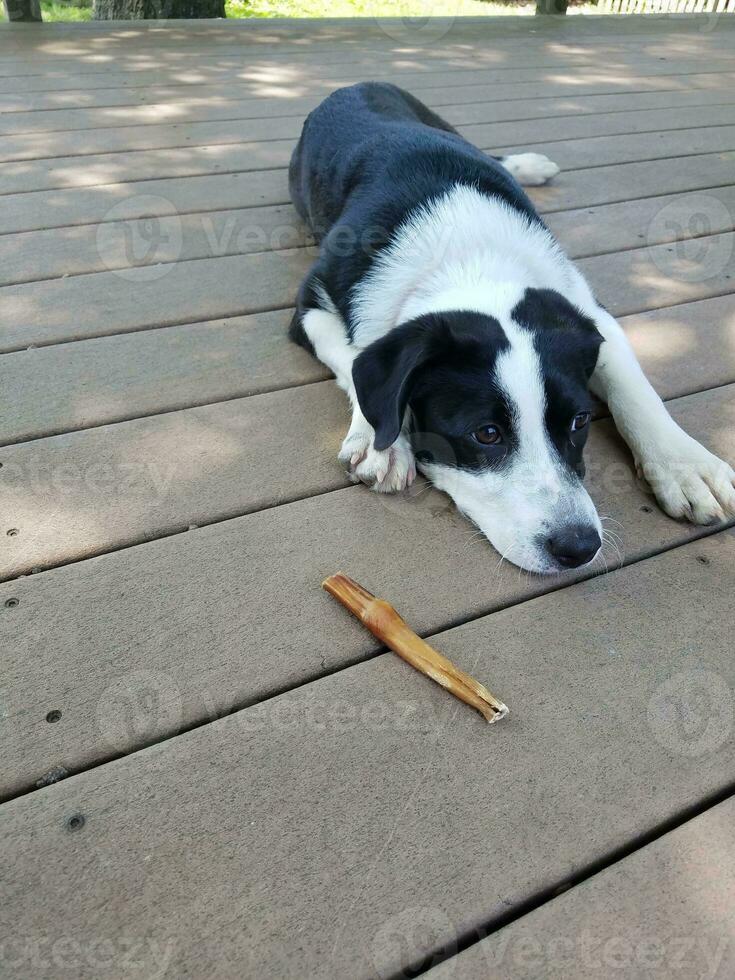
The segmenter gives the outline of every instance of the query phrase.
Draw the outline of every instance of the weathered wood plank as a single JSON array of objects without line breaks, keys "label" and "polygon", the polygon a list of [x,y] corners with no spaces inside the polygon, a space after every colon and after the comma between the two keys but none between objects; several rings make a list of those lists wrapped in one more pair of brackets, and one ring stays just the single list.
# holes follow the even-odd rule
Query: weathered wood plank
[{"label": "weathered wood plank", "polygon": [[[215,75],[240,77],[245,68],[251,74],[297,67],[300,81],[316,76],[318,68],[334,77],[359,72],[370,74],[377,66],[383,70],[442,71],[453,69],[468,70],[467,48],[461,44],[443,44],[439,47],[401,45],[386,37],[386,44],[376,47],[331,48],[326,50],[304,51],[295,49],[266,52],[250,49],[219,47],[177,46],[166,49],[139,46],[117,54],[114,59],[114,73],[124,75],[155,72],[162,76],[183,70],[200,72],[204,79]],[[525,42],[507,42],[501,46],[474,46],[470,69],[563,68],[570,72],[604,65],[607,70],[636,70],[637,66],[649,67],[659,61],[670,60],[669,71],[687,71],[679,66],[695,66],[702,70],[732,70],[732,54],[727,45],[705,39],[698,49],[677,52],[675,45],[661,45],[657,50],[650,43],[598,44],[559,51],[547,42],[535,42],[530,35]],[[76,79],[80,85],[104,82],[112,63],[109,52],[55,58],[41,57],[27,52],[19,57],[0,57],[0,79],[46,77],[50,88],[59,79]]]},{"label": "weathered wood plank", "polygon": [[[252,171],[287,167],[294,144],[294,140],[275,140],[271,142],[228,144],[161,150],[148,150],[88,155],[81,169],[78,157],[59,157],[52,160],[26,161],[0,163],[0,181],[5,194],[51,189],[73,188],[114,183],[237,171]],[[564,169],[574,169],[686,155],[690,154],[693,148],[705,146],[710,153],[735,150],[735,126],[720,126],[616,136],[606,136],[481,148],[505,154],[528,148],[548,152]]]},{"label": "weathered wood plank", "polygon": [[[121,270],[186,260],[243,254],[314,245],[313,239],[290,203],[270,206],[178,215],[171,206],[168,216],[108,222],[0,236],[0,286],[107,270]],[[142,247],[134,250],[136,240]]]},{"label": "weathered wood plank", "polygon": [[[311,248],[194,260],[119,272],[104,272],[2,288],[2,351],[71,340],[288,307],[292,305],[298,285],[313,259]],[[726,233],[671,245],[660,245],[579,260],[579,266],[590,279],[601,302],[617,316],[725,294],[732,291],[730,260],[735,246],[735,233]]]},{"label": "weathered wood plank", "polygon": [[426,972],[427,980],[473,980],[479,976],[512,975],[515,980],[587,978],[593,970],[609,968],[617,976],[631,980],[659,968],[675,980],[685,980],[704,968],[713,978],[735,975],[735,933],[729,912],[735,900],[735,857],[732,846],[732,828],[735,823],[735,801],[731,798],[687,822],[463,952]]},{"label": "weathered wood plank", "polygon": [[[326,71],[315,70],[312,77],[304,77],[289,70],[287,65],[251,69],[246,66],[239,71],[218,73],[214,70],[179,68],[130,72],[111,71],[105,74],[105,83],[108,87],[123,88],[133,91],[146,86],[175,85],[194,88],[201,83],[214,82],[224,85],[240,82],[251,95],[265,94],[262,90],[267,87],[269,95],[278,94],[279,89],[292,92],[296,81],[301,93],[326,93],[339,86],[361,80],[365,73],[382,80],[391,81],[409,89],[430,79],[432,85],[439,86],[526,82],[538,82],[538,69],[534,67],[508,68],[438,67],[417,63],[405,66],[382,66],[376,71],[368,65],[365,72],[349,67],[336,66]],[[653,58],[638,62],[634,61],[622,70],[636,76],[653,77],[672,74],[673,66],[677,75],[701,74],[704,62],[700,60],[679,60],[675,65]],[[47,75],[39,75],[7,80],[3,86],[5,93],[32,93],[47,90],[50,81]],[[614,83],[620,72],[603,67],[578,67],[574,74],[580,83],[592,81]],[[52,78],[53,86],[57,91],[74,91],[85,88],[84,75]],[[719,66],[712,73],[731,74]]]},{"label": "weathered wood plank", "polygon": [[[342,567],[370,586],[379,568],[383,594],[400,598],[400,610],[424,634],[559,587],[559,578],[521,575],[511,566],[498,567],[497,555],[442,494],[425,490],[409,499],[374,494],[360,486],[348,488],[0,584],[0,623],[5,639],[0,650],[4,692],[2,793],[15,792],[59,765],[74,772],[110,755],[109,739],[94,732],[118,717],[122,728],[113,748],[124,752],[146,740],[151,724],[162,726],[159,736],[174,734],[180,724],[190,725],[363,658],[377,649],[375,640],[344,617],[325,618],[325,605],[317,598],[322,577]],[[63,465],[81,434],[60,437],[41,459],[23,446],[2,450],[2,479],[18,504],[3,510],[18,520],[19,535],[5,539],[10,562],[26,560],[37,535],[69,559],[103,539],[108,547],[130,544],[130,530],[163,532],[172,513],[180,527],[189,520],[177,507],[189,492],[202,514],[243,499],[241,485],[274,444],[261,442],[256,429],[245,442],[231,425],[214,426],[204,435],[185,425],[177,430],[182,453],[172,460],[155,455],[155,442],[140,437],[141,423],[129,423],[130,443],[123,470],[103,468],[113,457],[95,429],[101,454],[86,473]],[[666,518],[638,484],[631,463],[608,419],[594,423],[588,456],[589,490],[600,510],[622,526],[626,563],[711,532]],[[732,386],[670,402],[673,415],[721,456],[735,457],[735,400]],[[156,719],[157,700],[140,706],[140,727],[125,724],[125,680],[142,670],[166,675],[183,704],[174,722]],[[324,454],[332,467],[338,432],[324,430],[324,441],[275,458],[271,466],[289,466],[294,488],[311,464],[302,456]],[[47,730],[40,719],[51,709],[61,709],[75,724]],[[127,528],[112,513],[124,500]],[[192,438],[207,455],[197,457],[185,444]],[[284,422],[280,445],[296,423],[290,416]],[[88,491],[97,482],[101,486],[97,501]],[[144,515],[156,509],[158,528]],[[32,498],[41,505],[34,514],[27,504]],[[14,608],[2,607],[9,597],[19,600]],[[179,419],[167,416],[171,433]],[[94,713],[105,704],[102,722]],[[384,561],[388,540],[392,559]]]},{"label": "weathered wood plank", "polygon": [[[167,23],[140,21],[132,28],[127,24],[115,24],[115,44],[156,44],[160,39],[195,44],[243,43],[260,47],[290,45],[311,46],[318,42],[344,45],[355,41],[361,43],[369,37],[384,41],[396,29],[402,29],[401,41],[409,42],[412,25],[407,30],[401,18],[335,18],[301,19],[289,18],[276,20],[190,21],[172,20]],[[531,31],[539,38],[550,37],[562,41],[584,36],[586,42],[620,40],[650,36],[690,44],[703,33],[727,36],[733,28],[726,18],[712,19],[707,13],[661,18],[609,15],[550,24],[533,20]],[[2,42],[14,48],[22,43],[37,51],[41,41],[109,44],[109,25],[94,21],[69,23],[56,22],[43,40],[30,34],[4,34]],[[484,33],[505,40],[529,36],[529,22],[518,18],[475,16],[453,18],[449,28],[452,37],[475,40]],[[706,25],[710,32],[699,31]]]},{"label": "weathered wood plank", "polygon": [[670,193],[684,192],[721,186],[732,183],[726,174],[735,166],[735,151],[726,151],[717,153],[696,155],[605,166],[593,166],[587,169],[579,169],[558,175],[550,185],[532,190],[532,197],[542,214],[573,208],[588,207],[611,203],[617,203]]},{"label": "weathered wood plank", "polygon": [[[386,31],[373,37],[342,38],[339,43],[300,38],[293,42],[264,43],[249,35],[221,37],[213,44],[213,38],[170,38],[164,47],[159,40],[144,38],[91,38],[78,35],[72,43],[35,43],[26,34],[10,47],[0,38],[0,70],[5,74],[38,74],[52,72],[95,74],[103,72],[113,60],[119,70],[205,64],[215,59],[223,66],[240,68],[246,54],[249,64],[279,64],[286,60],[295,65],[312,62],[322,64],[357,63],[369,58],[378,63],[383,60],[399,59],[403,62],[419,59],[426,65],[460,57],[466,63],[467,41],[476,42],[483,33],[489,41],[498,41],[496,26],[486,22],[468,31],[460,20],[456,20],[442,36],[440,46],[423,43],[421,35],[399,38]],[[573,66],[603,59],[609,64],[616,58],[646,57],[662,59],[703,59],[709,62],[732,60],[728,36],[702,32],[696,41],[665,35],[616,37],[611,33],[594,37],[586,36],[584,46],[549,43],[549,38],[535,29],[538,22],[527,22],[529,28],[523,36],[505,36],[501,44],[474,45],[473,60],[475,64],[518,63],[533,52],[541,68],[543,57]]]},{"label": "weathered wood plank", "polygon": [[[317,361],[287,340],[286,329],[292,311],[280,311],[63,344],[5,355],[0,360],[0,389],[12,411],[0,415],[0,443],[6,444],[128,419],[324,380],[329,374]],[[623,325],[654,386],[665,399],[735,382],[735,365],[727,352],[735,350],[735,297],[731,295],[621,318]],[[79,378],[83,379],[83,396],[78,392]]]},{"label": "weathered wood plank", "polygon": [[[171,206],[171,215],[132,223],[128,220],[0,236],[0,286],[100,271],[142,267],[171,262],[299,247],[314,246],[312,237],[290,204],[178,215]],[[671,241],[732,230],[735,225],[735,187],[722,187],[683,195],[664,195],[631,202],[548,214],[547,224],[573,258],[612,252]],[[148,250],[133,248],[134,241],[154,243]],[[678,248],[697,249],[683,244]]]},{"label": "weathered wood plank", "polygon": [[[72,131],[169,123],[190,123],[237,119],[254,120],[293,116],[303,119],[322,100],[315,98],[237,100],[229,94],[207,97],[193,97],[180,106],[168,102],[104,108],[61,109],[48,111],[6,112],[0,115],[0,133],[15,135]],[[704,90],[696,89],[557,97],[497,100],[495,87],[473,87],[470,92],[460,94],[471,101],[457,101],[456,90],[418,89],[413,93],[456,125],[482,121],[490,122],[573,114],[591,114],[621,111],[663,109],[676,107],[725,105],[735,103],[735,96],[732,92],[732,80]]]},{"label": "weathered wood plank", "polygon": [[[0,482],[0,510],[20,533],[4,546],[0,561],[0,578],[8,578],[126,545],[240,515],[350,485],[335,457],[349,420],[344,398],[331,381],[128,421],[7,447]],[[658,346],[649,339],[659,357],[670,361],[676,342],[662,352],[658,330]],[[717,358],[700,358],[696,377],[708,385],[706,362]],[[72,390],[75,401],[86,401],[78,388]],[[732,381],[735,371],[731,362],[724,372]],[[684,326],[678,334],[690,338],[693,330]],[[637,328],[646,343],[646,326]]]},{"label": "weathered wood plank", "polygon": [[696,248],[691,240],[705,233],[710,234],[732,231],[735,226],[735,186],[725,186],[704,191],[659,196],[638,200],[552,213],[545,216],[546,223],[571,257],[578,258],[640,247],[644,243],[650,246],[676,241],[675,249],[681,253]]},{"label": "weathered wood plank", "polygon": [[[46,160],[142,150],[266,142],[288,139],[297,140],[303,124],[302,116],[285,116],[262,120],[239,120],[189,123],[177,122],[159,125],[112,127],[92,130],[12,136],[5,137],[0,148],[0,162]],[[468,140],[483,147],[498,144],[572,140],[597,136],[623,135],[735,124],[735,105],[699,105],[664,109],[619,111],[588,116],[574,115],[503,122],[481,121],[488,112],[483,108],[474,113],[480,121],[460,125],[452,111],[444,113]],[[463,114],[472,118],[472,112]]]},{"label": "weathered wood plank", "polygon": [[[93,223],[102,220],[118,220],[169,214],[175,211],[182,215],[199,211],[286,204],[289,200],[285,170],[273,170],[140,181],[79,188],[4,195],[0,212],[0,230],[3,234]],[[541,213],[629,200],[634,187],[636,198],[719,186],[731,183],[735,152],[730,151],[607,166],[600,166],[559,174],[549,186],[529,189]]]},{"label": "weathered wood plank", "polygon": [[[330,373],[310,355],[288,341],[286,331],[293,311],[286,310],[102,338],[68,345],[62,344],[6,355],[0,358],[0,385],[4,402],[13,409],[0,415],[0,443],[4,444],[101,424],[255,394],[326,379]],[[712,326],[705,313],[702,320]]]},{"label": "weathered wood plank", "polygon": [[171,213],[173,208],[181,214],[191,211],[289,203],[286,170],[275,170],[202,175],[178,179],[158,179],[28,193],[3,195],[0,211],[0,230],[3,234],[23,230],[38,230],[58,226],[82,224],[106,220],[125,219]]},{"label": "weathered wood plank", "polygon": [[[448,655],[502,692],[512,707],[509,721],[493,729],[392,656],[385,656],[130,757],[6,804],[0,811],[3,847],[10,856],[0,917],[21,965],[33,954],[20,937],[44,937],[44,949],[73,951],[75,975],[84,980],[118,976],[131,937],[147,975],[166,970],[225,978],[233,972],[271,978],[344,977],[346,961],[351,977],[395,976],[514,908],[718,791],[734,776],[729,731],[716,730],[708,743],[682,738],[677,707],[680,689],[701,677],[715,699],[735,683],[728,619],[734,585],[734,537],[729,532],[444,633],[435,640]],[[152,701],[158,726],[179,717],[182,678],[149,662],[135,674],[139,644],[148,640],[139,618],[149,605],[169,604],[169,582],[135,609],[136,638],[128,645],[130,618],[115,645],[127,662],[108,667],[110,686],[102,699],[70,707],[72,693],[32,702],[36,714],[49,704],[64,712],[57,726],[34,720],[37,744],[69,738],[117,738],[139,720],[138,708]],[[303,604],[320,609],[319,631],[325,641],[334,627],[361,639],[360,627],[315,587]],[[400,602],[414,575],[396,581],[383,563],[361,569],[367,584]],[[184,640],[186,606],[156,620],[160,641],[176,647]],[[219,650],[210,636],[200,659],[200,694],[212,685]],[[32,973],[39,978],[59,976],[53,958],[35,956]],[[259,641],[249,634],[237,656],[251,672]],[[578,621],[580,608],[596,621],[594,632]],[[75,882],[75,916],[68,917],[70,880]],[[104,955],[95,956],[99,936],[110,937]],[[68,820],[79,813],[84,826],[70,833]],[[203,582],[202,605],[213,588]],[[686,875],[688,895],[698,891]]]},{"label": "weathered wood plank", "polygon": [[47,189],[66,189],[136,180],[145,181],[169,177],[264,170],[287,167],[294,144],[293,139],[263,143],[246,143],[211,146],[197,146],[181,149],[138,151],[86,156],[83,168],[76,157],[55,158],[51,161],[26,161],[0,164],[0,185],[7,194]]},{"label": "weathered wood plank", "polygon": [[732,151],[733,127],[723,127],[618,136],[605,136],[557,142],[547,141],[542,144],[530,143],[523,147],[518,145],[487,148],[501,154],[524,151],[532,148],[548,154],[563,168],[569,170],[686,155],[702,146],[706,146],[709,152]]},{"label": "weathered wood plank", "polygon": [[[81,111],[98,107],[121,107],[133,109],[137,106],[176,104],[178,111],[185,112],[187,106],[215,103],[223,99],[222,84],[201,84],[196,86],[158,85],[142,88],[124,89],[101,87],[94,89],[0,94],[0,112],[11,113],[45,109],[56,111],[64,109]],[[586,81],[575,80],[574,96],[618,94],[632,95],[638,92],[676,91],[683,94],[689,91],[717,91],[732,82],[732,73],[702,73],[643,76],[626,74],[625,78],[609,78]],[[432,92],[444,105],[486,100],[509,101],[531,98],[570,97],[569,84],[562,79],[553,78],[543,82],[472,84],[435,88],[430,76],[411,87],[421,98],[429,98]],[[253,97],[245,83],[229,82],[227,88],[227,98],[248,102],[248,112],[254,119],[262,116],[290,114],[290,107],[294,106],[293,112],[309,112],[308,106],[319,102],[325,93],[307,97],[290,90],[280,90],[270,96]]]},{"label": "weathered wood plank", "polygon": [[691,240],[659,245],[607,255],[601,255],[579,260],[578,265],[591,282],[600,301],[616,316],[640,312],[662,306],[668,306],[714,296],[731,293],[733,288],[733,257],[735,253],[735,235],[731,232]]},{"label": "weathered wood plank", "polygon": [[5,350],[92,336],[108,334],[289,307],[293,303],[298,283],[311,262],[307,249],[198,260],[160,267],[158,277],[148,282],[140,281],[145,269],[133,278],[110,272],[3,288],[2,295],[2,343]]}]

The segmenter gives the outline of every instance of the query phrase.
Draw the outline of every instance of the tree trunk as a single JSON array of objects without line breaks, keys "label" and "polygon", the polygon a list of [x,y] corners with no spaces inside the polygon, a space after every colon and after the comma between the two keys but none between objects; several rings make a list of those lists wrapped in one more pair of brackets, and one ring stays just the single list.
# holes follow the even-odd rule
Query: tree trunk
[{"label": "tree trunk", "polygon": [[546,15],[555,14],[566,14],[568,4],[568,0],[536,0],[536,14]]},{"label": "tree trunk", "polygon": [[225,18],[224,0],[94,0],[94,20],[178,19],[185,18]]},{"label": "tree trunk", "polygon": [[5,0],[5,8],[8,21],[24,21],[39,22],[42,20],[40,0]]}]

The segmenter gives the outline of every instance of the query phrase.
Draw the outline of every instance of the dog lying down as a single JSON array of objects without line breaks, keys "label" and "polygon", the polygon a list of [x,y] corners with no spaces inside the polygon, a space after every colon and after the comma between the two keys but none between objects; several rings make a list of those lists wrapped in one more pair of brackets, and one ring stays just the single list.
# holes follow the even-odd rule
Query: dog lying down
[{"label": "dog lying down", "polygon": [[531,153],[495,159],[478,150],[410,94],[388,83],[363,83],[336,91],[308,116],[290,165],[290,191],[295,206],[320,243],[319,257],[301,285],[290,335],[331,369],[352,403],[353,416],[339,456],[354,477],[383,492],[401,491],[415,479],[416,466],[472,520],[505,558],[526,569],[547,574],[593,562],[601,548],[602,523],[583,484],[583,453],[591,416],[590,390],[604,401],[666,513],[706,525],[735,512],[734,471],[690,437],[674,421],[644,375],[618,323],[594,298],[589,286],[546,229],[520,185],[542,184],[559,171],[547,157]]}]

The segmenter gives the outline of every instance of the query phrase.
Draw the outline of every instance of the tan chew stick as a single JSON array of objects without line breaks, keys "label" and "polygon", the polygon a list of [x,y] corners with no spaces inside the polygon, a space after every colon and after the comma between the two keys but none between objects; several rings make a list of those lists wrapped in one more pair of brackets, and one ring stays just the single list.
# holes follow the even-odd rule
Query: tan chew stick
[{"label": "tan chew stick", "polygon": [[407,662],[445,688],[458,698],[473,707],[482,714],[489,723],[494,723],[509,714],[507,706],[495,698],[484,686],[455,666],[452,662],[432,648],[412,630],[388,602],[378,598],[344,574],[338,573],[324,580],[322,587],[337,599],[351,612],[380,640]]}]

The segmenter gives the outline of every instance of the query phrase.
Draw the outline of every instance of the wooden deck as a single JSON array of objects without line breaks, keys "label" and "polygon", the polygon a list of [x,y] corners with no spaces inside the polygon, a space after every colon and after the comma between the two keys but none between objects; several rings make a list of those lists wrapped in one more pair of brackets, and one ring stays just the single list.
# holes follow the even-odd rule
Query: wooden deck
[{"label": "wooden deck", "polygon": [[[407,25],[397,22],[254,22],[24,26],[0,29],[0,543],[0,882],[0,975],[22,978],[399,978],[731,977],[735,974],[733,744],[735,538],[731,528],[695,528],[666,519],[636,480],[627,453],[605,417],[595,421],[588,454],[589,490],[621,539],[607,574],[541,579],[504,565],[439,493],[429,490],[392,500],[348,484],[335,458],[348,410],[325,370],[284,337],[294,293],[313,250],[288,201],[285,168],[305,114],[332,88],[366,77],[391,79],[412,90],[484,149],[543,151],[564,168],[553,184],[532,194],[547,222],[621,321],[673,415],[717,453],[735,459],[735,17],[506,18]],[[511,718],[493,729],[380,648],[319,588],[322,577],[341,568],[394,602],[416,629],[509,702]]]}]

